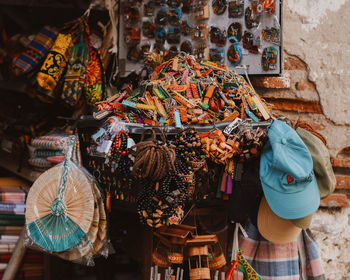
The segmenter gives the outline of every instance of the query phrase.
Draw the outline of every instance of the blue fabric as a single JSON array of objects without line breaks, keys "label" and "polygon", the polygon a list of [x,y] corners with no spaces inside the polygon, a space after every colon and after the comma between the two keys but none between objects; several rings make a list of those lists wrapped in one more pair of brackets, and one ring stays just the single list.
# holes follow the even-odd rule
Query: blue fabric
[{"label": "blue fabric", "polygon": [[38,42],[37,42],[33,40],[30,44],[30,45],[42,54],[46,54],[47,52],[48,51],[46,46],[44,46]]},{"label": "blue fabric", "polygon": [[284,122],[274,119],[268,131],[269,140],[265,145],[261,154],[260,167],[260,178],[266,199],[273,212],[285,219],[298,219],[310,215],[318,209],[320,202],[320,195],[316,179],[313,170],[313,162],[309,151],[305,144],[294,130]]}]

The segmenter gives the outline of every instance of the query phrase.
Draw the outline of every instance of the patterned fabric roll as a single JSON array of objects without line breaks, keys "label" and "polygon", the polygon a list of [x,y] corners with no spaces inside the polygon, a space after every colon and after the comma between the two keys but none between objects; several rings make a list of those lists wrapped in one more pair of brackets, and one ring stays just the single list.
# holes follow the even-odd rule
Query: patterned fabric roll
[{"label": "patterned fabric roll", "polygon": [[53,166],[53,164],[45,159],[43,158],[33,158],[29,159],[29,164],[35,167],[44,168],[49,168]]},{"label": "patterned fabric roll", "polygon": [[37,81],[39,86],[47,90],[54,90],[63,73],[67,63],[66,57],[69,52],[69,48],[72,40],[70,34],[62,34],[60,33],[57,38],[53,46],[49,52],[37,76]]},{"label": "patterned fabric roll", "polygon": [[45,158],[55,156],[60,156],[64,155],[62,151],[60,150],[49,150],[37,149],[36,151],[35,149],[34,155],[35,153],[35,157],[41,158]]},{"label": "patterned fabric roll", "polygon": [[13,62],[13,68],[16,75],[24,74],[29,72],[36,67],[39,63],[46,55],[51,47],[52,47],[57,36],[57,32],[52,28],[48,26],[44,26],[40,31],[29,44],[27,50],[24,52],[17,58]]}]

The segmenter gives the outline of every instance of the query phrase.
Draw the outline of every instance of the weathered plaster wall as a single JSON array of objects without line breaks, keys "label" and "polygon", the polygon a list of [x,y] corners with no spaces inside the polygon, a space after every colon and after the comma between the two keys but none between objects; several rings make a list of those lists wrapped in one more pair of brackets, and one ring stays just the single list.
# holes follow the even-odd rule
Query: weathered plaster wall
[{"label": "weathered plaster wall", "polygon": [[311,228],[320,247],[327,279],[332,280],[350,280],[350,210],[349,206],[350,190],[350,0],[285,0],[283,4],[284,77],[255,78],[252,80],[259,93],[281,113],[293,120],[301,119],[307,121],[314,129],[325,137],[331,154],[333,167],[337,178],[336,192],[321,204],[324,208],[318,211],[314,216]]},{"label": "weathered plaster wall", "polygon": [[[289,0],[284,3],[284,44],[285,52],[289,54],[297,57],[304,61],[307,67],[307,79],[315,83],[321,107],[326,121],[329,126],[334,126],[337,128],[326,129],[324,133],[328,141],[333,154],[345,147],[350,145],[350,129],[343,126],[350,125],[350,18],[350,0]],[[335,132],[339,128],[339,133]]]}]

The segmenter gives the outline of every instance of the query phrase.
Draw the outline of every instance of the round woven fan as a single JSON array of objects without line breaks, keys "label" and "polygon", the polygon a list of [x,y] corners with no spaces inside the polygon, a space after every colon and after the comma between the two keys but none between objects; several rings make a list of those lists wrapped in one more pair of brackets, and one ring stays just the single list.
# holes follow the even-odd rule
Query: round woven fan
[{"label": "round woven fan", "polygon": [[[107,218],[105,210],[104,203],[102,197],[101,198],[98,203],[99,207],[99,211],[100,217],[98,228],[98,237],[93,244],[93,250],[91,254],[94,255],[98,253],[101,249],[105,243],[107,235],[107,222],[106,218]],[[97,185],[94,185],[94,188],[100,193],[99,189],[98,189]]]},{"label": "round woven fan", "polygon": [[69,160],[65,160],[64,164],[53,167],[44,173],[36,180],[31,188],[27,199],[26,218],[26,222],[28,234],[36,244],[48,251],[59,252],[72,248],[82,241],[90,229],[94,213],[94,199],[90,180],[87,177],[76,165]]},{"label": "round woven fan", "polygon": [[100,216],[100,212],[98,203],[101,198],[101,196],[100,192],[96,192],[94,187],[92,190],[93,191],[94,201],[94,213],[92,222],[89,231],[82,241],[76,246],[73,248],[62,252],[56,253],[56,255],[63,259],[72,261],[80,259],[89,254],[93,249],[93,248],[92,244],[96,241],[98,232],[98,228]]}]

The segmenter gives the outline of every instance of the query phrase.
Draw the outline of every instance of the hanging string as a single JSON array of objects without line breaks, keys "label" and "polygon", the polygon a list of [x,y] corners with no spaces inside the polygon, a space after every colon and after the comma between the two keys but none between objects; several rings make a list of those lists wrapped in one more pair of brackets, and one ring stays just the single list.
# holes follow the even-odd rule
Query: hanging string
[{"label": "hanging string", "polygon": [[118,63],[117,59],[118,59],[116,54],[118,53],[118,42],[117,44],[118,39],[117,35],[118,33],[117,29],[118,17],[116,17],[116,15],[115,11],[119,8],[117,2],[116,4],[114,0],[105,0],[105,5],[108,10],[110,18],[112,37],[112,47],[107,51],[113,55],[114,53],[114,58],[112,68],[113,70],[111,75],[109,84],[111,84],[111,81],[115,80],[117,76],[117,67]]},{"label": "hanging string", "polygon": [[239,236],[238,238],[239,229],[240,229],[242,233],[245,238],[248,238],[248,236],[246,232],[240,223],[236,223],[234,232],[232,245],[231,256],[231,262],[234,261],[235,255],[236,257],[239,249]]}]

